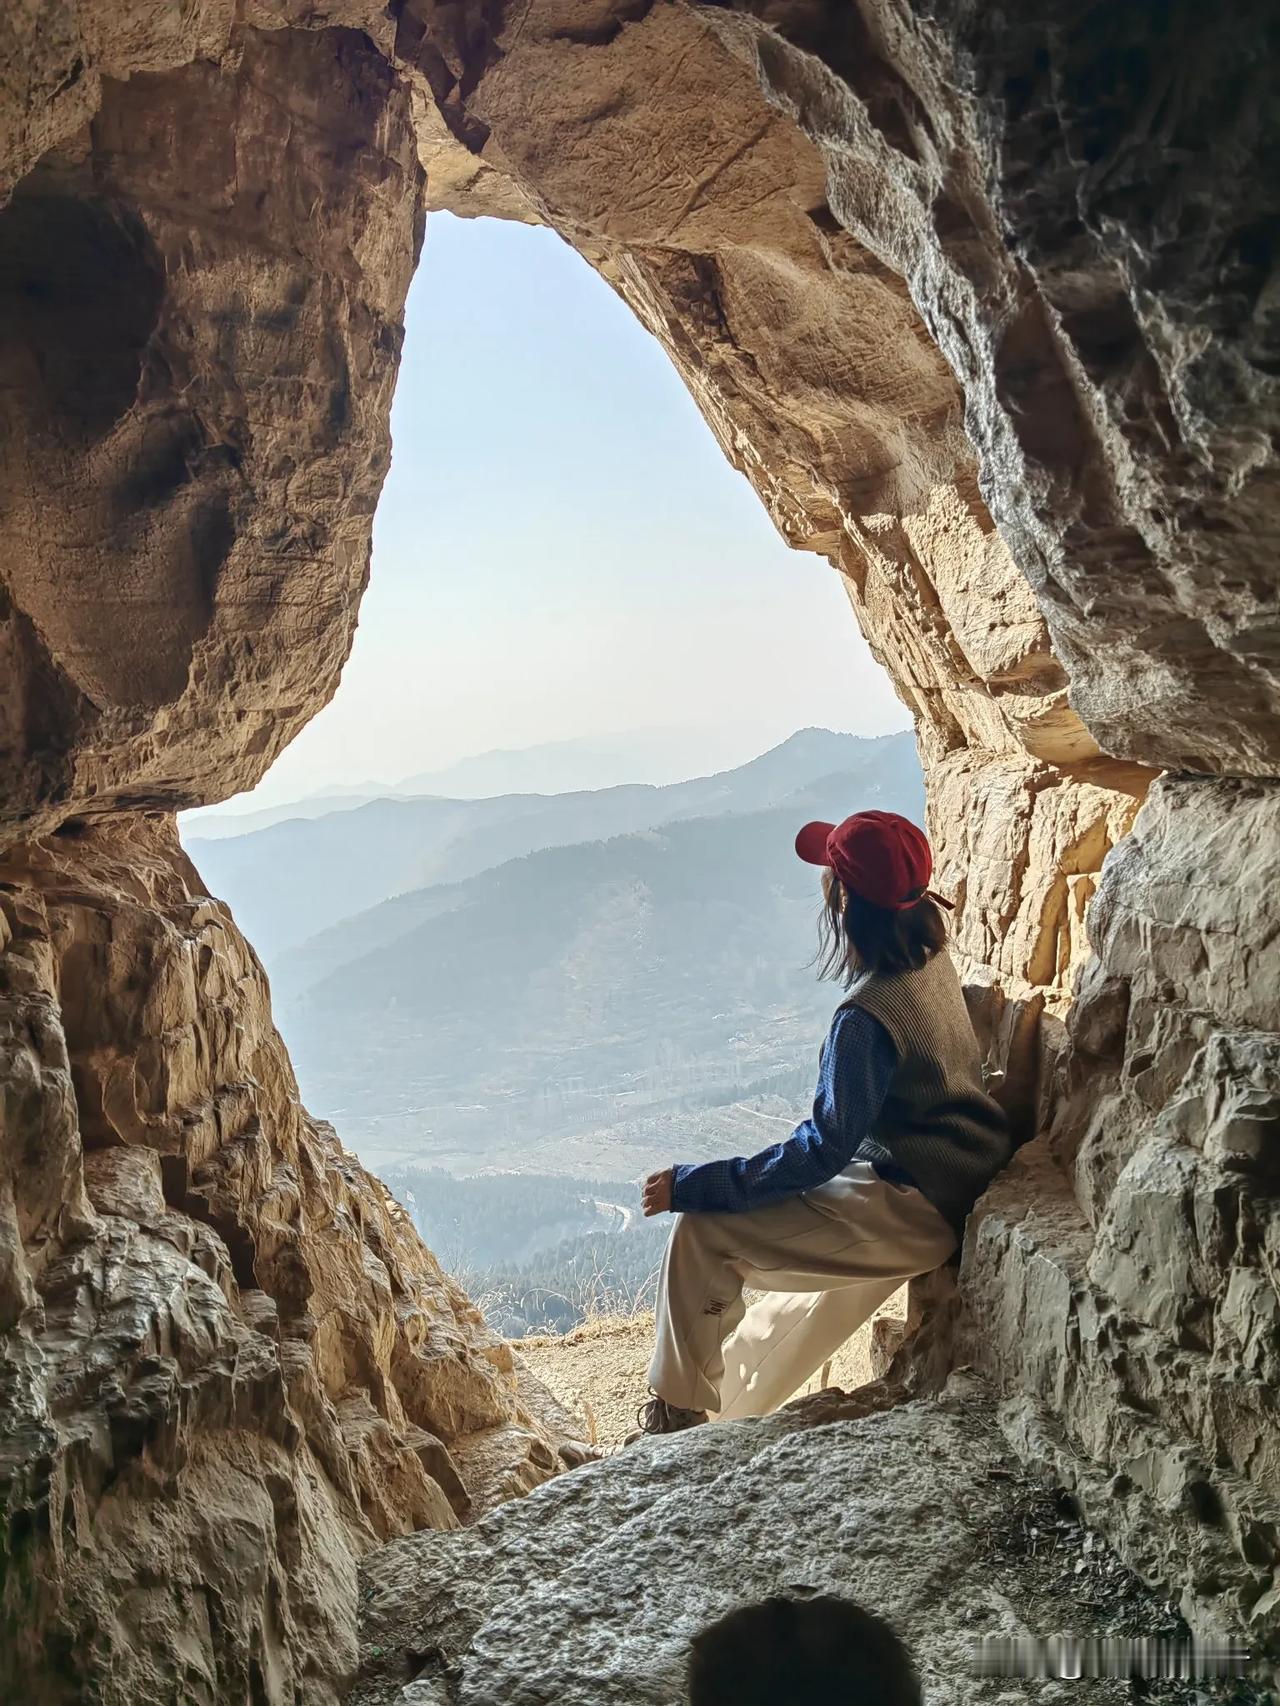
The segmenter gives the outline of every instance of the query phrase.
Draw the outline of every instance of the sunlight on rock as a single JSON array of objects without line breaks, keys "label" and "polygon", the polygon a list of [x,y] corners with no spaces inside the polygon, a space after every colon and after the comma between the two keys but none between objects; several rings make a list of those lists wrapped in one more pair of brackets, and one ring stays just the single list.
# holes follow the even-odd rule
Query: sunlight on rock
[{"label": "sunlight on rock", "polygon": [[[536,0],[516,6],[80,6],[29,0],[13,23],[0,99],[0,338],[4,393],[0,583],[0,1490],[4,1511],[0,1695],[37,1706],[410,1701],[482,1706],[677,1700],[689,1638],[732,1606],[795,1587],[863,1599],[897,1626],[937,1699],[1024,1699],[1021,1682],[958,1681],[972,1636],[1048,1634],[1053,1619],[1124,1633],[1237,1634],[1277,1658],[1280,888],[1273,19],[1259,7],[1165,18],[1158,8],[743,5]],[[666,351],[714,437],[788,543],[825,560],[914,725],[936,867],[986,1078],[1023,1146],[971,1215],[959,1263],[911,1285],[903,1330],[880,1328],[873,1383],[749,1422],[708,1425],[583,1464],[589,1433],[612,1440],[633,1350],[595,1393],[566,1358],[639,1329],[517,1351],[424,1245],[431,1165],[572,1180],[566,1238],[624,1235],[639,1173],[785,1130],[821,1039],[799,981],[817,894],[765,849],[802,801],[833,811],[873,753],[756,788],[743,754],[668,816],[589,791],[578,828],[465,808],[436,836],[421,802],[371,801],[413,829],[322,852],[311,821],[263,827],[280,853],[254,923],[323,1120],[305,1112],[258,959],[218,898],[238,852],[210,836],[192,864],[172,816],[252,788],[338,687],[366,585],[409,287],[428,213],[441,209],[549,227],[604,279]],[[551,1326],[535,1270],[494,1296],[510,1331]],[[613,668],[665,685],[646,635],[622,623]],[[478,531],[509,495],[481,436]],[[574,1074],[573,1035],[610,1054],[607,1085]],[[504,976],[488,1037],[481,952]],[[917,803],[920,777],[900,764],[877,783]],[[813,662],[782,648],[760,667],[797,680]],[[343,1143],[414,1193],[413,1215]],[[545,409],[530,406],[522,434],[548,442]],[[444,1140],[405,1146],[406,1114]],[[515,869],[547,878],[531,906]]]}]

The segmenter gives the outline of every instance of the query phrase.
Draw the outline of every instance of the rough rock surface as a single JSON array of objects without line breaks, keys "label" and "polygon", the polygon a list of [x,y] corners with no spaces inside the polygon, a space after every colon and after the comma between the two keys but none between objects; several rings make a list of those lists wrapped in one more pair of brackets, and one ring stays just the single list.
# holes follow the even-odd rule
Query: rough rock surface
[{"label": "rough rock surface", "polygon": [[[24,0],[0,54],[0,274],[0,821],[16,850],[15,1018],[6,1077],[0,1293],[21,1337],[4,1370],[26,1446],[18,1497],[53,1515],[38,1587],[20,1573],[6,1584],[42,1629],[60,1604],[101,1607],[109,1573],[71,1543],[104,1452],[129,1451],[135,1414],[177,1416],[146,1447],[195,1466],[226,1437],[235,1379],[200,1375],[209,1409],[161,1404],[174,1332],[152,1321],[166,1263],[150,1222],[180,1216],[182,1344],[201,1369],[265,1353],[246,1262],[270,1268],[278,1317],[313,1315],[306,1366],[324,1400],[301,1432],[388,1439],[423,1396],[417,1348],[383,1305],[369,1334],[339,1298],[378,1295],[388,1247],[414,1272],[429,1261],[308,1122],[250,1131],[256,1088],[204,1109],[216,1085],[238,1086],[267,1021],[255,972],[227,987],[170,969],[174,871],[130,812],[211,801],[248,784],[335,688],[365,577],[405,295],[426,205],[547,222],[603,273],[669,351],[712,428],[789,540],[835,563],[863,629],[915,717],[975,1020],[1021,1133],[1046,1135],[993,1191],[971,1233],[958,1299],[934,1311],[925,1361],[935,1377],[962,1341],[1032,1416],[1053,1407],[1063,1462],[1093,1463],[1142,1495],[1105,1500],[1116,1538],[1198,1605],[1221,1590],[1242,1619],[1272,1616],[1280,1527],[1275,1369],[1280,737],[1276,571],[1280,143],[1273,8],[975,6],[954,1],[463,0],[461,5]],[[288,1600],[218,1576],[196,1500],[154,1501],[166,1545],[127,1579],[215,1594],[245,1668],[260,1629],[259,1696],[284,1700],[300,1668],[351,1646],[335,1621],[313,1637],[304,1610],[343,1562]],[[261,1153],[278,1141],[310,1155],[334,1234],[294,1236]],[[166,1623],[140,1611],[119,1639],[141,1698],[164,1697],[144,1667],[175,1665]],[[109,913],[147,949],[127,972],[69,920],[107,885]],[[445,1483],[413,1471],[360,1520],[410,1526]],[[46,1454],[50,1410],[65,1401],[84,1421],[75,1451]],[[242,1506],[265,1513],[275,1484],[262,1457],[247,1457]],[[132,1040],[86,1041],[70,1074],[60,1034],[96,1039],[123,1001]],[[92,1383],[46,1381],[78,1336]],[[101,814],[102,836],[30,839]],[[313,1284],[334,1294],[322,1317],[298,1303]],[[74,1268],[110,1234],[117,1258]],[[53,926],[33,892],[58,886]],[[189,1134],[172,1124],[194,1082]]]},{"label": "rough rock surface", "polygon": [[0,1331],[0,1505],[5,1517],[0,1625],[0,1695],[26,1701],[333,1700],[353,1661],[354,1560],[373,1544],[422,1525],[451,1526],[560,1468],[559,1440],[518,1400],[512,1355],[420,1243],[402,1209],[299,1104],[292,1073],[269,1014],[265,977],[222,905],[205,896],[167,817],[89,830],[0,859]]},{"label": "rough rock surface", "polygon": [[[461,1536],[461,1548],[422,1534],[380,1549],[362,1578],[362,1672],[351,1705],[528,1706],[550,1699],[567,1706],[661,1706],[680,1698],[684,1657],[690,1635],[735,1605],[797,1586],[849,1595],[890,1619],[912,1650],[927,1687],[962,1668],[973,1632],[1021,1633],[1011,1607],[975,1580],[983,1536],[1000,1497],[986,1473],[1000,1453],[988,1406],[955,1402],[898,1409],[867,1420],[808,1425],[792,1411],[756,1423],[719,1425],[666,1441],[645,1442],[583,1473],[562,1477],[518,1506],[505,1507]],[[837,1415],[840,1406],[829,1402],[817,1415]]]},{"label": "rough rock surface", "polygon": [[[860,1416],[858,1399],[811,1398],[769,1419],[712,1427],[630,1448],[606,1463],[559,1479],[463,1533],[411,1535],[372,1554],[361,1569],[362,1665],[350,1706],[669,1706],[680,1699],[688,1639],[724,1612],[773,1594],[808,1590],[846,1595],[887,1618],[910,1648],[930,1701],[1025,1701],[1027,1684],[972,1675],[974,1639],[1049,1633],[1029,1569],[1005,1581],[992,1565],[1018,1493],[998,1408],[980,1382],[957,1381],[943,1398]],[[1069,1586],[1051,1599],[1055,1626],[1084,1633],[1100,1626],[1097,1605],[1078,1605]],[[1038,1683],[1035,1697],[1066,1701],[1078,1683]]]},{"label": "rough rock surface", "polygon": [[[1048,1404],[1077,1446],[1116,1471],[1118,1488],[1144,1492],[1162,1517],[1157,1528],[1140,1519],[1130,1540],[1144,1564],[1199,1598],[1228,1593],[1236,1619],[1259,1632],[1280,1627],[1280,1128],[1280,799],[1274,783],[1203,779],[1157,783],[1127,838],[1109,859],[1089,917],[1095,949],[1067,1025],[1072,1045],[1060,1068],[1053,1125],[985,1196],[970,1224],[961,1283],[971,1309],[973,1353],[1009,1385]],[[1127,1523],[1122,1497],[1105,1518],[1115,1532]]]},{"label": "rough rock surface", "polygon": [[73,811],[193,802],[249,787],[338,684],[367,576],[371,519],[389,460],[388,415],[401,337],[400,318],[421,235],[421,177],[406,88],[361,34],[335,31],[244,33],[224,58],[103,83],[92,121],[26,175],[0,216],[0,386],[11,403],[0,439],[0,667],[11,686],[0,709],[0,824],[37,834]]}]

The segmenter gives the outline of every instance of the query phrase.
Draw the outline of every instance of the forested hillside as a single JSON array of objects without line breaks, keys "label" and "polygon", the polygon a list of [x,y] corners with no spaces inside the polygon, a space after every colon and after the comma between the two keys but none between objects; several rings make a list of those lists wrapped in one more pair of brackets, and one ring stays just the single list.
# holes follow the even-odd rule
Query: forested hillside
[{"label": "forested hillside", "polygon": [[626,1314],[653,1306],[654,1283],[670,1221],[641,1219],[636,1191],[568,1177],[509,1174],[456,1178],[438,1169],[386,1169],[384,1179],[408,1210],[420,1234],[445,1265],[461,1279],[495,1329],[512,1338],[532,1332],[564,1332],[590,1316]]},{"label": "forested hillside", "polygon": [[429,1158],[458,1172],[478,1164],[624,1179],[666,1154],[699,1157],[784,1127],[811,1086],[814,1061],[835,996],[815,975],[817,875],[794,857],[795,808],[689,821],[635,835],[535,853],[453,887],[391,904],[395,925],[376,913],[367,926],[371,949],[327,969],[306,990],[280,998],[279,1015],[307,1094],[377,1166]]}]

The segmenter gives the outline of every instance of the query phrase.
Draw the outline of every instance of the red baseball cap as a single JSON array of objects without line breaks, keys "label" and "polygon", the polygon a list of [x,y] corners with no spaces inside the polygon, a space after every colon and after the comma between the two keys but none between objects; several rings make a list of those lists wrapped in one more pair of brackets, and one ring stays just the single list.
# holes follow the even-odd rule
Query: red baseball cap
[{"label": "red baseball cap", "polygon": [[917,826],[898,814],[873,810],[852,815],[838,825],[814,821],[802,827],[794,843],[799,857],[810,864],[830,868],[846,887],[869,903],[891,910],[905,910],[926,896],[951,910],[953,904],[927,889],[932,872],[932,855],[927,839]]}]

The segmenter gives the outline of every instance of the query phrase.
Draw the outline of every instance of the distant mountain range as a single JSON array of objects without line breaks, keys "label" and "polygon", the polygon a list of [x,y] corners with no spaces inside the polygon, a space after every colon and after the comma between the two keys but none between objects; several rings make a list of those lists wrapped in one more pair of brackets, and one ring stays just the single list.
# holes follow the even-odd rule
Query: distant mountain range
[{"label": "distant mountain range", "polygon": [[430,793],[473,799],[507,793],[535,792],[545,794],[601,790],[625,781],[663,786],[697,771],[740,761],[752,744],[730,730],[677,727],[548,742],[521,749],[497,749],[463,759],[447,767],[411,776],[398,786],[404,793]]},{"label": "distant mountain range", "polygon": [[756,1147],[786,1133],[811,1092],[817,1052],[836,993],[818,985],[812,969],[818,889],[816,873],[796,860],[791,843],[801,821],[876,805],[923,821],[923,786],[911,735],[864,739],[809,729],[735,771],[661,788],[633,786],[557,796],[510,795],[479,801],[428,799],[385,801],[219,841],[189,840],[189,850],[213,892],[225,897],[268,963],[276,1005],[306,1100],[376,1167],[432,1164],[463,1174],[491,1167],[621,1181],[662,1160]]},{"label": "distant mountain range", "polygon": [[923,794],[913,736],[907,733],[867,739],[810,728],[735,770],[662,787],[640,784],[553,795],[522,793],[475,800],[423,797],[379,799],[312,818],[291,818],[245,834],[209,840],[198,835],[198,824],[183,824],[184,843],[212,892],[230,900],[239,923],[271,968],[282,951],[301,945],[335,923],[388,899],[434,884],[456,882],[533,851],[639,831],[684,818],[764,809],[825,777],[847,777],[849,790],[841,799],[880,804],[887,789],[910,816],[923,813]]},{"label": "distant mountain range", "polygon": [[402,797],[399,787],[368,782],[362,784],[340,785],[281,804],[244,811],[203,808],[180,814],[179,823],[185,841],[208,841],[242,836],[291,819],[312,819],[336,812],[352,810],[377,799]]},{"label": "distant mountain range", "polygon": [[202,808],[183,814],[184,833],[205,840],[241,835],[293,818],[312,818],[360,806],[374,800],[429,796],[474,800],[506,794],[553,794],[601,790],[626,782],[660,786],[737,764],[752,750],[749,738],[742,730],[717,726],[703,728],[682,726],[541,743],[522,749],[497,749],[464,758],[443,768],[417,773],[394,783],[371,780],[334,785],[292,801],[245,810],[225,807]]}]

